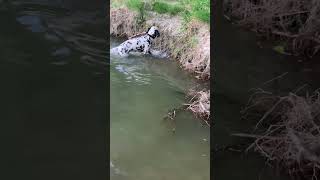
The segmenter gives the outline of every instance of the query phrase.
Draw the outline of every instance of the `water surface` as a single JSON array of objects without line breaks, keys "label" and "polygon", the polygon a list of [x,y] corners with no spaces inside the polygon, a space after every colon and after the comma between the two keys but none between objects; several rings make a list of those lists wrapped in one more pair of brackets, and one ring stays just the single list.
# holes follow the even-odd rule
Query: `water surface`
[{"label": "water surface", "polygon": [[10,1],[0,1],[0,79],[1,85],[0,92],[1,98],[0,117],[2,125],[1,136],[3,138],[1,162],[5,164],[6,169],[2,168],[1,175],[8,174],[4,179],[52,179],[56,180],[73,179],[106,179],[108,173],[106,164],[107,156],[106,152],[107,102],[107,96],[106,91],[108,87],[106,54],[105,21],[100,9],[103,5],[102,3],[82,0],[69,0],[65,1],[55,0],[14,0]]}]

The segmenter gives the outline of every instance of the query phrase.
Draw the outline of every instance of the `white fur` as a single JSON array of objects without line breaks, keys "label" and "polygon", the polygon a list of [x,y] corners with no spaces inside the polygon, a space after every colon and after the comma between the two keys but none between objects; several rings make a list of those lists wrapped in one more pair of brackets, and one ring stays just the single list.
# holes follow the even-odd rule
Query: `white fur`
[{"label": "white fur", "polygon": [[160,34],[157,27],[156,26],[152,26],[146,33],[140,36],[129,39],[124,42],[118,46],[111,49],[110,52],[110,53],[114,55],[118,55],[123,57],[127,57],[130,53],[135,53],[139,52],[143,54],[150,54],[150,48],[153,40],[160,35]]}]

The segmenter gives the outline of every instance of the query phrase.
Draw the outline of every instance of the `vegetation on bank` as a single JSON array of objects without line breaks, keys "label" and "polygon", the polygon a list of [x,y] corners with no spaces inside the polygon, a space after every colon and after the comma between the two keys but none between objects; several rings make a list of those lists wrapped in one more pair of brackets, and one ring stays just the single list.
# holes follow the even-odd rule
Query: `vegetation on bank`
[{"label": "vegetation on bank", "polygon": [[257,90],[250,99],[247,107],[243,112],[244,118],[248,120],[258,120],[253,132],[253,134],[235,134],[238,136],[250,138],[254,138],[254,142],[249,146],[247,150],[253,149],[263,155],[268,161],[277,163],[290,175],[295,178],[315,180],[320,176],[320,125],[320,90],[316,90],[313,94],[299,95],[297,93],[290,93],[285,96],[278,96],[262,90]]},{"label": "vegetation on bank", "polygon": [[184,20],[189,22],[193,19],[196,19],[206,23],[210,23],[210,0],[179,0],[175,1],[157,0],[145,0],[147,1],[139,0],[115,0],[111,2],[113,7],[118,7],[125,6],[132,10],[138,11],[140,15],[144,15],[146,11],[152,11],[156,12],[160,14],[178,15],[184,18]]},{"label": "vegetation on bank", "polygon": [[[265,157],[266,163],[280,168],[294,179],[300,179],[317,180],[320,176],[320,91],[317,90],[311,94],[307,93],[303,94],[301,92],[303,88],[299,88],[297,91],[288,93],[287,95],[278,95],[259,89],[250,97],[247,107],[242,112],[243,118],[251,122],[256,122],[255,126],[251,132],[247,134],[243,133],[233,134],[235,136],[252,139],[252,144],[248,145],[246,151],[253,150]],[[248,28],[260,35],[277,43],[273,49],[279,53],[310,58],[320,55],[320,0],[314,0],[224,0],[223,8],[225,17],[231,21]]]},{"label": "vegetation on bank", "polygon": [[279,45],[274,49],[279,52],[287,54],[300,55],[311,58],[320,52],[320,1],[318,0],[256,0],[224,0],[224,7],[225,15],[235,21],[242,25],[250,28],[259,34],[278,41]]},{"label": "vegetation on bank", "polygon": [[190,90],[188,94],[191,98],[190,97],[190,102],[189,104],[185,104],[187,107],[187,109],[194,113],[196,116],[204,120],[204,121],[210,128],[210,91],[206,90],[198,91],[194,91]]}]

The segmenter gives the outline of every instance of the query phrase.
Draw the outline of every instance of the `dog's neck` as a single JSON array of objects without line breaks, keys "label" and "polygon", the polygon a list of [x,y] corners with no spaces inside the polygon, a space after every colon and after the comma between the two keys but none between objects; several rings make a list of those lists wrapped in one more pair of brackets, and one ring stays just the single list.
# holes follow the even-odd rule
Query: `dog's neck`
[{"label": "dog's neck", "polygon": [[153,36],[148,33],[146,34],[153,39],[155,39],[156,36],[154,34]]}]

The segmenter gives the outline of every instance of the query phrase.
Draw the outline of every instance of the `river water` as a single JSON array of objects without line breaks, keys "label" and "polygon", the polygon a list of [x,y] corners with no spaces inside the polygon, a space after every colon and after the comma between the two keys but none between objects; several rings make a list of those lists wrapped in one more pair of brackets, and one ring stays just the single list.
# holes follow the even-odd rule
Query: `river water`
[{"label": "river water", "polygon": [[[148,57],[131,57],[124,59],[113,58],[109,61],[107,52],[106,31],[105,1],[71,0],[17,0],[7,1],[0,1],[0,49],[1,113],[3,142],[9,144],[1,147],[5,156],[2,160],[8,168],[8,179],[95,179],[107,179],[108,169],[108,158],[106,152],[110,136],[111,179],[177,179],[199,179],[209,180],[209,128],[202,125],[191,113],[183,112],[177,114],[176,123],[176,132],[172,133],[170,124],[162,120],[170,108],[178,107],[185,102],[185,90],[196,84],[194,78],[179,68],[176,62]],[[109,100],[111,113],[110,122],[107,115]],[[112,45],[119,44],[119,40],[112,39]],[[107,92],[110,84],[110,100]],[[22,142],[17,144],[12,142]]]},{"label": "river water", "polygon": [[[215,179],[222,179],[226,180],[239,179],[254,180],[283,179],[288,179],[284,174],[277,172],[277,167],[270,167],[260,155],[252,153],[248,153],[224,150],[220,150],[227,146],[231,146],[235,149],[240,150],[247,147],[252,140],[231,136],[232,133],[250,133],[256,122],[248,122],[244,120],[240,120],[241,115],[240,112],[245,106],[249,98],[251,92],[249,90],[253,88],[259,88],[279,94],[286,94],[306,84],[305,88],[300,92],[311,91],[320,87],[320,63],[315,60],[305,61],[300,57],[292,57],[279,54],[271,49],[273,43],[263,41],[252,32],[244,29],[232,24],[222,17],[221,9],[218,9],[215,18],[215,33],[213,45],[215,45],[214,54],[214,67],[215,71],[214,82],[213,111],[215,123],[212,128],[213,143],[212,148],[218,150],[213,152],[212,164],[214,172]],[[277,79],[280,75],[285,75]],[[273,81],[269,81],[275,78],[277,78]]]},{"label": "river water", "polygon": [[[178,113],[176,120],[176,133],[171,132],[172,126],[162,119],[170,108],[178,107],[185,102],[185,91],[196,83],[190,75],[180,69],[175,61],[167,59],[160,59],[152,57],[129,56],[128,58],[123,58],[111,57],[111,65],[110,70],[111,80],[110,87],[111,107],[110,138],[111,142],[110,151],[110,158],[114,167],[110,168],[111,174],[111,179],[146,180],[152,179],[156,180],[160,179],[191,180],[197,179],[202,180],[206,180],[210,178],[210,166],[209,155],[210,149],[209,128],[201,125],[200,121],[193,117],[191,113],[185,112]],[[124,40],[111,39],[111,47],[118,45]]]},{"label": "river water", "polygon": [[1,160],[5,165],[1,172],[2,179],[62,179],[106,179],[108,172],[106,166],[106,133],[108,125],[106,111],[108,107],[106,90],[108,86],[107,70],[108,66],[106,59],[105,11],[100,9],[103,4],[74,0],[65,1],[51,0],[11,0],[9,1],[0,1],[0,78],[1,86],[0,90],[1,108],[1,135],[2,139]]}]

